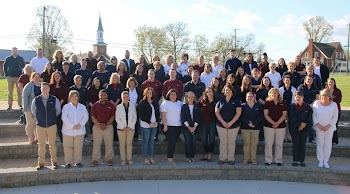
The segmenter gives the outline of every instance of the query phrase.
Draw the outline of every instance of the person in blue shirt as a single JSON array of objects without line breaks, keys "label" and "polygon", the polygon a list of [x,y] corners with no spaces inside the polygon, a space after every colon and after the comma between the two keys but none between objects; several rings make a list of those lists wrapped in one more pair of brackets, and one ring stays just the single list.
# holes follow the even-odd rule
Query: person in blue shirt
[{"label": "person in blue shirt", "polygon": [[106,66],[106,70],[110,72],[111,73],[117,72],[118,70],[117,71],[118,62],[117,58],[114,56],[113,55],[110,61],[111,61],[111,64]]},{"label": "person in blue shirt", "polygon": [[296,66],[294,62],[289,62],[287,66],[288,67],[288,71],[284,72],[282,76],[282,80],[286,75],[289,75],[291,78],[291,85],[296,88],[300,85],[301,81],[301,76],[295,69]]},{"label": "person in blue shirt", "polygon": [[82,76],[78,75],[75,75],[74,78],[74,85],[69,88],[69,91],[75,90],[79,92],[79,103],[83,104],[85,106],[87,105],[88,99],[88,95],[87,88],[82,85]]},{"label": "person in blue shirt", "polygon": [[322,90],[323,86],[322,88],[322,82],[320,76],[318,76],[318,75],[314,73],[314,66],[310,65],[309,65],[307,66],[306,67],[306,75],[301,79],[301,83],[303,83],[305,78],[307,75],[312,77],[313,79],[313,85],[317,87],[318,90]]},{"label": "person in blue shirt", "polygon": [[235,90],[232,85],[225,85],[223,89],[225,95],[217,102],[215,110],[215,114],[217,118],[217,122],[216,125],[220,141],[219,150],[220,148],[219,160],[219,164],[221,165],[228,161],[230,165],[235,165],[235,149],[236,145],[235,143],[238,132],[239,131],[241,111],[242,111],[240,100],[235,95]]},{"label": "person in blue shirt", "polygon": [[235,75],[238,68],[239,67],[243,66],[242,65],[241,61],[236,57],[236,52],[235,50],[231,50],[231,58],[227,60],[224,67],[225,67],[225,68],[228,72],[228,74],[233,74]]},{"label": "person in blue shirt", "polygon": [[82,85],[86,87],[87,88],[89,88],[91,84],[91,82],[92,70],[87,68],[87,61],[86,59],[82,59],[81,62],[81,68],[75,71],[76,76],[77,75],[81,75],[82,77]]},{"label": "person in blue shirt", "polygon": [[106,88],[110,79],[111,73],[105,69],[106,67],[105,62],[103,61],[99,61],[97,65],[97,70],[93,72],[91,79],[94,79],[95,77],[99,77],[102,83],[101,83],[104,88]]},{"label": "person in blue shirt", "polygon": [[76,55],[74,53],[72,56],[71,54],[70,61],[71,61],[69,65],[69,71],[73,72],[77,72],[75,71],[81,68],[81,65],[78,61],[78,59]]}]

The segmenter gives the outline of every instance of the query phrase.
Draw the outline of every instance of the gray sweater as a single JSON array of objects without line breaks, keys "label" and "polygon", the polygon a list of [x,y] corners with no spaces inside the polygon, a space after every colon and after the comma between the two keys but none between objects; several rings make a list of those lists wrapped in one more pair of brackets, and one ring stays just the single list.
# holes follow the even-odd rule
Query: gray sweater
[{"label": "gray sweater", "polygon": [[34,86],[33,82],[28,82],[30,83],[26,84],[23,90],[22,96],[23,112],[30,111],[31,111],[31,107],[32,101],[33,101],[35,97]]}]

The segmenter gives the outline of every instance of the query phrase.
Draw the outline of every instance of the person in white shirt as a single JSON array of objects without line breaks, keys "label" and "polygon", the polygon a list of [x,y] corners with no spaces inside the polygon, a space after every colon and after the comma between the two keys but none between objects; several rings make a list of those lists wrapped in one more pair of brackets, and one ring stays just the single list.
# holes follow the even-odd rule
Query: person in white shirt
[{"label": "person in white shirt", "polygon": [[30,63],[30,64],[33,68],[33,72],[37,72],[41,74],[44,70],[46,65],[49,61],[45,56],[44,58],[44,54],[42,48],[38,48],[37,51],[37,56],[32,59]]},{"label": "person in white shirt", "polygon": [[168,162],[174,163],[173,157],[175,150],[177,141],[181,131],[181,125],[182,127],[181,118],[181,108],[183,103],[177,99],[178,94],[177,90],[173,89],[170,89],[167,93],[165,97],[165,101],[161,104],[160,109],[162,121],[164,126],[163,130],[168,140],[167,154]]},{"label": "person in white shirt", "polygon": [[279,88],[281,84],[281,77],[280,73],[275,70],[276,68],[276,64],[274,63],[270,63],[269,66],[270,71],[265,74],[265,77],[269,77],[271,81],[271,85],[275,88],[279,89]]},{"label": "person in white shirt", "polygon": [[63,147],[65,156],[65,160],[66,168],[70,168],[73,163],[78,167],[82,167],[82,151],[84,139],[84,135],[86,134],[86,130],[85,125],[88,121],[89,117],[86,107],[83,104],[79,103],[80,96],[78,91],[73,90],[69,92],[68,99],[70,102],[63,106],[62,113],[62,118],[63,124],[62,128],[63,140]]},{"label": "person in white shirt", "polygon": [[214,55],[212,61],[213,59],[212,71],[215,77],[219,77],[219,73],[222,68],[223,70],[223,66],[220,64],[219,63],[219,57],[218,55]]},{"label": "person in white shirt", "polygon": [[211,64],[205,64],[204,71],[201,75],[200,77],[201,83],[202,81],[205,85],[205,87],[209,87],[213,78],[215,77],[214,73],[212,72],[212,68]]},{"label": "person in white shirt", "polygon": [[189,65],[191,65],[190,61],[188,61],[189,59],[189,55],[186,53],[185,52],[182,56],[182,60],[180,64],[178,70],[179,68],[179,71],[182,75],[183,76],[187,75],[187,69]]},{"label": "person in white shirt", "polygon": [[122,103],[117,106],[116,109],[115,118],[117,125],[117,132],[119,140],[119,148],[120,152],[121,164],[123,167],[126,163],[126,160],[128,160],[128,164],[131,165],[133,164],[132,157],[132,144],[135,131],[135,126],[137,119],[137,114],[135,106],[129,101],[129,92],[125,91],[123,91],[121,95],[122,99]]},{"label": "person in white shirt", "polygon": [[333,96],[328,89],[325,89],[320,92],[320,100],[315,101],[312,106],[313,110],[313,118],[314,128],[316,132],[317,158],[319,162],[318,167],[323,168],[330,168],[328,162],[331,154],[332,146],[332,140],[333,134],[336,129],[336,125],[338,118],[338,109],[337,105],[333,100]]},{"label": "person in white shirt", "polygon": [[172,55],[168,55],[166,58],[166,64],[163,65],[164,71],[166,76],[167,75],[168,75],[169,72],[171,68],[171,66],[174,61],[174,57]]}]

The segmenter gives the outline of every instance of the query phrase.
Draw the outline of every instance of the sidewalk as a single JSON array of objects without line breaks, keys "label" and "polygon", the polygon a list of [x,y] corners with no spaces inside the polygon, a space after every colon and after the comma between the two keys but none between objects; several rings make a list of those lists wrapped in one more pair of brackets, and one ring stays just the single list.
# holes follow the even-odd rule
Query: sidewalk
[{"label": "sidewalk", "polygon": [[63,184],[27,187],[6,189],[0,190],[0,193],[12,194],[16,193],[17,194],[49,194],[53,193],[57,194],[88,193],[108,194],[112,193],[129,194],[180,194],[214,194],[212,193],[225,194],[241,193],[248,194],[296,194],[308,194],[312,193],[323,194],[345,194],[350,193],[350,187],[327,185],[288,182],[262,181],[212,180],[171,180],[167,181],[117,181],[95,182],[83,183]]}]

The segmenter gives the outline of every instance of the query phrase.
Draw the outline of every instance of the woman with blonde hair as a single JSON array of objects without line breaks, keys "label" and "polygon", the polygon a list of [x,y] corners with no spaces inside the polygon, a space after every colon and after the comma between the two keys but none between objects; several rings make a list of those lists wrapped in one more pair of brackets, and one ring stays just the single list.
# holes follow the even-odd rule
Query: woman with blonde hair
[{"label": "woman with blonde hair", "polygon": [[212,70],[213,72],[215,77],[218,77],[221,69],[223,69],[223,67],[220,63],[219,65],[219,57],[218,55],[214,55],[212,58]]},{"label": "woman with blonde hair", "polygon": [[66,168],[70,168],[73,163],[78,167],[82,167],[82,151],[84,139],[84,136],[86,133],[85,125],[89,119],[89,115],[85,106],[79,102],[80,95],[78,91],[74,90],[70,90],[68,97],[68,103],[63,106],[62,113],[62,118],[63,124],[62,128],[63,140],[63,144],[65,159]]},{"label": "woman with blonde hair", "polygon": [[199,105],[197,104],[197,100],[195,94],[192,92],[187,92],[184,104],[181,109],[181,114],[182,130],[184,135],[185,143],[185,149],[186,161],[189,162],[195,162],[194,158],[195,154],[197,137],[196,134],[197,127],[199,126],[200,122],[200,118],[201,114]]},{"label": "woman with blonde hair", "polygon": [[215,77],[215,74],[213,73],[211,64],[205,64],[204,71],[200,76],[200,80],[205,84],[205,87],[209,87],[213,78]]},{"label": "woman with blonde hair", "polygon": [[108,100],[116,106],[120,103],[121,99],[121,93],[122,93],[124,88],[122,84],[120,82],[120,78],[118,74],[113,72],[110,78],[109,83],[106,88],[106,89],[108,96]]},{"label": "woman with blonde hair", "polygon": [[62,65],[63,62],[65,61],[63,53],[61,50],[56,50],[53,55],[52,58],[53,59],[51,63],[53,64],[54,70],[54,71],[59,70],[57,71],[61,71],[63,70]]},{"label": "woman with blonde hair", "polygon": [[315,101],[312,106],[313,110],[313,128],[315,129],[316,133],[317,157],[319,162],[318,167],[330,168],[328,162],[331,154],[332,148],[332,140],[333,134],[336,129],[336,125],[338,118],[338,109],[337,104],[333,101],[333,97],[328,89],[325,89],[320,92],[320,100]]},{"label": "woman with blonde hair", "polygon": [[78,62],[78,58],[77,55],[73,54],[73,56],[72,54],[70,58],[69,62],[70,60],[69,67],[69,71],[73,72],[73,73],[77,72],[75,71],[81,68],[81,64]]},{"label": "woman with blonde hair", "polygon": [[250,76],[249,75],[245,75],[242,80],[241,89],[240,87],[241,91],[241,102],[243,103],[247,102],[246,100],[246,96],[248,92],[253,92],[253,90]]},{"label": "woman with blonde hair", "polygon": [[[282,161],[283,149],[283,143],[286,131],[286,122],[285,122],[287,115],[287,104],[282,98],[277,88],[273,88],[268,91],[268,96],[265,102],[264,109],[265,121],[264,126],[265,148],[265,165],[270,166],[274,159],[278,166],[282,166],[283,160]],[[272,147],[275,143],[275,156],[273,160]]]}]

